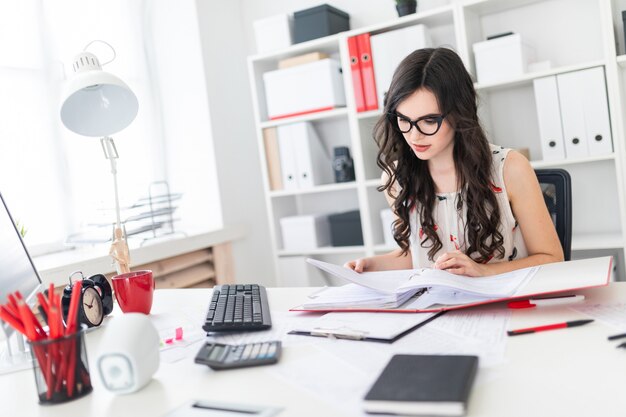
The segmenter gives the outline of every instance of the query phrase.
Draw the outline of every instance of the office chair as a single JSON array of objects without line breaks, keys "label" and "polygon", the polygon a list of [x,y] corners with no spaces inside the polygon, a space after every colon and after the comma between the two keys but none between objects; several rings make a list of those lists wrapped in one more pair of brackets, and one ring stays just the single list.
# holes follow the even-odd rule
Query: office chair
[{"label": "office chair", "polygon": [[545,202],[554,224],[563,249],[565,262],[570,260],[571,252],[572,224],[572,203],[571,178],[568,172],[562,169],[536,169],[535,172],[539,181]]}]

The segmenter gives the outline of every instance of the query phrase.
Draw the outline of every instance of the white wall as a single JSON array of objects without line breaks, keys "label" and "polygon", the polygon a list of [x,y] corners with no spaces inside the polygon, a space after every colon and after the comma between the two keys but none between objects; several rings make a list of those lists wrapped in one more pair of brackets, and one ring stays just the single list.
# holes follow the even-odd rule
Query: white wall
[{"label": "white wall", "polygon": [[235,242],[233,246],[236,280],[241,283],[255,282],[270,286],[275,285],[273,256],[269,242],[269,231],[261,175],[260,161],[255,130],[246,60],[247,53],[244,40],[245,25],[241,17],[242,4],[240,0],[230,0],[226,2],[218,2],[210,0],[197,0],[198,14],[212,126],[212,134],[215,150],[224,224],[243,224],[248,228],[246,238]]},{"label": "white wall", "polygon": [[[219,200],[214,198],[220,191],[215,163],[217,153],[214,148],[210,112],[210,101],[205,93],[205,70],[202,54],[202,43],[198,36],[199,25],[195,24],[196,8],[195,0],[183,0],[175,2],[146,2],[144,12],[145,36],[150,38],[146,44],[145,53],[151,72],[151,79],[155,85],[154,93],[160,95],[153,100],[160,105],[157,111],[168,117],[159,118],[161,125],[159,130],[165,138],[165,163],[170,191],[183,193],[183,198],[175,215],[181,219],[175,227],[190,233],[220,228],[224,223]],[[163,188],[155,187],[153,191],[156,195],[163,192]]]}]

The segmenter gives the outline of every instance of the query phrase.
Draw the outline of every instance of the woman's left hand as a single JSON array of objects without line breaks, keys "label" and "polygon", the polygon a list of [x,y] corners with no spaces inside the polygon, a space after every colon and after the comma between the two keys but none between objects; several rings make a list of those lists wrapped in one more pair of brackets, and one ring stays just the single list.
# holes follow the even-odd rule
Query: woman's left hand
[{"label": "woman's left hand", "polygon": [[457,251],[445,253],[437,258],[433,266],[434,269],[440,269],[454,274],[474,277],[478,277],[488,275],[486,265],[477,263],[468,256],[460,251]]}]

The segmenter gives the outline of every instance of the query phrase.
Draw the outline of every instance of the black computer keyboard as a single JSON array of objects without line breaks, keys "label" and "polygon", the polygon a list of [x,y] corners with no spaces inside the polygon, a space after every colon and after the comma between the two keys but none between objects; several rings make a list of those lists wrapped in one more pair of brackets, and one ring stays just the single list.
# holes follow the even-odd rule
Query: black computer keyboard
[{"label": "black computer keyboard", "polygon": [[206,332],[256,330],[262,330],[271,328],[271,317],[265,287],[256,284],[238,285],[216,285],[213,289],[213,293],[203,328]]}]

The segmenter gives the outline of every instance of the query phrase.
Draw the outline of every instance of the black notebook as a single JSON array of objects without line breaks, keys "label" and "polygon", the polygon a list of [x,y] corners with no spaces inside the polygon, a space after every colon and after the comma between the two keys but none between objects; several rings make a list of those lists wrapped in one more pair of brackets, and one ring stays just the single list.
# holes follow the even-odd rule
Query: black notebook
[{"label": "black notebook", "polygon": [[465,414],[469,395],[478,368],[478,356],[426,355],[394,355],[365,397],[364,406],[365,411],[372,413],[382,413],[416,415],[461,416]]}]

